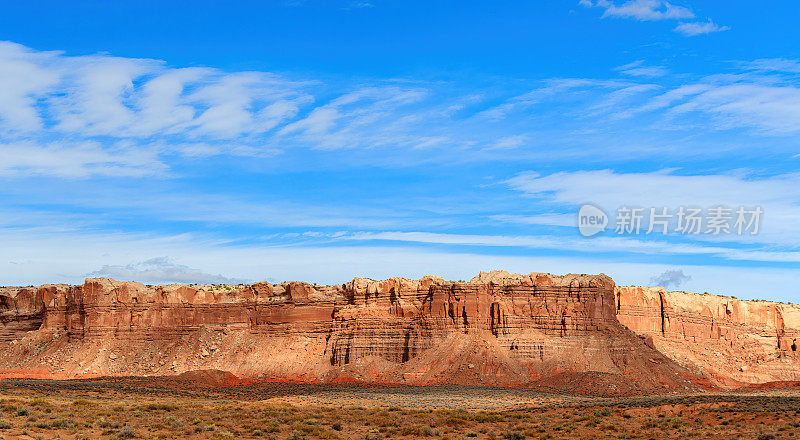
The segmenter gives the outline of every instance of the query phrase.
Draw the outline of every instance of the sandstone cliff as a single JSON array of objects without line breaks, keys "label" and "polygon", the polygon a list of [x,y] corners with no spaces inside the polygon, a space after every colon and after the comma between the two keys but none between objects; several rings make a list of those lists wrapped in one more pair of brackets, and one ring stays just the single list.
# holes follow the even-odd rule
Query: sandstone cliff
[{"label": "sandstone cliff", "polygon": [[557,387],[552,378],[568,378],[578,384],[584,376],[604,392],[662,389],[684,390],[694,386],[687,371],[645,343],[617,320],[618,303],[613,281],[608,276],[530,274],[526,275],[493,272],[480,274],[469,282],[452,282],[430,276],[417,280],[394,278],[381,281],[357,278],[343,285],[323,286],[292,282],[275,285],[259,283],[248,286],[155,286],[97,278],[78,286],[48,285],[33,289],[0,289],[0,375],[63,378],[105,375],[170,375],[205,369],[227,370],[241,377],[270,380],[398,382],[416,384],[443,383]]},{"label": "sandstone cliff", "polygon": [[798,334],[800,327],[800,306],[762,301],[741,301],[734,298],[682,292],[669,292],[662,288],[640,287],[618,287],[616,291],[617,299],[617,316],[620,322],[638,334],[644,336],[651,345],[681,365],[707,377],[721,386],[735,386],[745,383],[761,383],[775,381],[800,381],[800,357],[797,352]]}]

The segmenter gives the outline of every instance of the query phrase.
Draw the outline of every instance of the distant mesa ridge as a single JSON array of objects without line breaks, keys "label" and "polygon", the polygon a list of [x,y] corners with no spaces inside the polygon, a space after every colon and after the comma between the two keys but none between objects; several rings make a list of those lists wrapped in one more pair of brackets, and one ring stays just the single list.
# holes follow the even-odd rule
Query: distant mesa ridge
[{"label": "distant mesa ridge", "polygon": [[392,278],[380,281],[358,278],[342,285],[324,286],[300,282],[260,283],[244,286],[199,286],[175,285],[149,286],[103,278],[86,279],[83,285],[44,285],[37,288],[0,287],[0,377],[67,378],[106,376],[168,376],[200,370],[222,370],[247,379],[313,382],[374,382],[420,384],[470,384],[514,386],[604,394],[695,390],[701,387],[734,387],[771,382],[800,381],[800,362],[797,350],[800,306],[680,292],[648,287],[616,287],[612,279],[604,275],[511,274],[505,271],[482,272],[468,282],[454,282],[430,275],[420,279]]}]

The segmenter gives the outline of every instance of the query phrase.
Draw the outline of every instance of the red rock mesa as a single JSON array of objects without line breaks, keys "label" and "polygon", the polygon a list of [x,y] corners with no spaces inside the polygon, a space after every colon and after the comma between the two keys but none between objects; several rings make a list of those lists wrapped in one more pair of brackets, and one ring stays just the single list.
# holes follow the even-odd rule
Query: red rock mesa
[{"label": "red rock mesa", "polygon": [[669,292],[662,288],[640,287],[618,287],[617,292],[617,317],[621,323],[637,333],[646,337],[649,344],[686,368],[707,377],[720,386],[737,386],[742,384],[781,381],[800,381],[800,358],[797,353],[800,324],[800,306],[763,301],[741,301],[734,298],[682,292]]},{"label": "red rock mesa", "polygon": [[359,278],[342,285],[326,286],[297,282],[227,286],[146,285],[102,278],[87,279],[82,286],[44,285],[37,288],[0,288],[0,377],[74,378],[110,375],[163,376],[210,369],[227,371],[247,379],[316,382],[356,381],[419,384],[472,384],[537,387],[565,391],[613,393],[695,389],[698,382],[723,386],[800,379],[794,340],[800,312],[796,306],[746,302],[719,297],[671,292],[650,288],[617,287],[606,275],[511,274],[499,271],[480,274],[468,282],[454,282],[431,276],[416,280],[393,278],[381,281]]}]

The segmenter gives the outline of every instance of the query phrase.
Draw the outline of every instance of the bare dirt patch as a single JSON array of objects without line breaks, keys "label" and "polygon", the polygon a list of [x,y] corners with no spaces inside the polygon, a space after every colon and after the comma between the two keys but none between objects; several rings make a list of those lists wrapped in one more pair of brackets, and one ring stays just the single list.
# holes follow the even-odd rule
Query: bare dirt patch
[{"label": "bare dirt patch", "polygon": [[212,373],[203,373],[191,378],[111,378],[63,381],[37,380],[0,380],[0,439],[118,439],[122,438],[173,439],[198,439],[263,438],[277,440],[351,439],[362,440],[395,439],[466,440],[587,439],[661,439],[665,438],[766,439],[793,438],[800,435],[800,393],[795,389],[762,390],[721,394],[664,395],[621,398],[598,398],[498,387],[436,386],[423,387],[346,384],[251,383],[227,386],[213,385],[232,378]]}]

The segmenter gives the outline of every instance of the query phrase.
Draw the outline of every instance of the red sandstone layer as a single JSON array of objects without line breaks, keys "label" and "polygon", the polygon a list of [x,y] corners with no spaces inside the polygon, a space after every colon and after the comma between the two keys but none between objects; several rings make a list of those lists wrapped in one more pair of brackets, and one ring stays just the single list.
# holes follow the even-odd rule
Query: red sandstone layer
[{"label": "red sandstone layer", "polygon": [[737,299],[712,295],[681,292],[669,292],[662,288],[636,287],[617,287],[617,316],[620,322],[638,334],[646,337],[654,347],[681,365],[724,386],[800,380],[800,357],[797,352],[798,334],[800,327],[800,306],[763,301],[741,301]]},{"label": "red sandstone layer", "polygon": [[452,282],[429,276],[416,281],[398,277],[380,281],[359,278],[338,286],[319,286],[296,282],[242,286],[155,286],[97,278],[78,286],[48,285],[33,289],[8,289],[0,294],[0,369],[7,375],[63,378],[105,375],[173,375],[195,370],[217,369],[252,379],[291,380],[314,382],[351,380],[421,384],[444,383],[526,386],[548,384],[549,377],[600,377],[619,390],[685,389],[693,386],[685,370],[649,346],[617,320],[614,282],[608,276],[528,274],[523,275],[496,272],[480,274],[469,282]]}]

